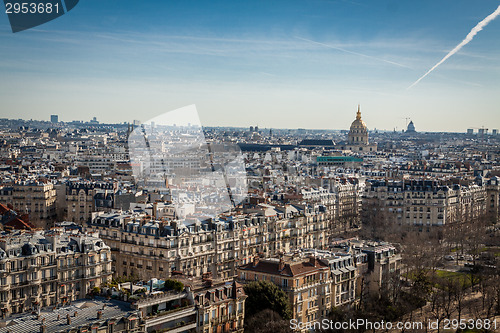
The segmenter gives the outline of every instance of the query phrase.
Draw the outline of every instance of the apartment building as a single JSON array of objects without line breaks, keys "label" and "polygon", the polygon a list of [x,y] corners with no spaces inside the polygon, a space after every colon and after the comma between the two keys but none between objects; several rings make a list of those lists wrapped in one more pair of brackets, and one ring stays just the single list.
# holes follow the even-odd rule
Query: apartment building
[{"label": "apartment building", "polygon": [[486,191],[485,186],[472,183],[468,185],[452,184],[443,184],[436,180],[406,180],[402,181],[378,180],[369,180],[363,196],[363,208],[366,215],[373,215],[377,212],[383,212],[388,219],[392,219],[395,223],[419,225],[441,225],[477,218],[486,212]]},{"label": "apartment building", "polygon": [[494,176],[486,181],[486,196],[487,198],[486,203],[488,212],[494,221],[498,221],[500,217],[500,178],[495,176]]},{"label": "apartment building", "polygon": [[92,222],[87,225],[91,230],[99,232],[100,236],[111,248],[115,264],[114,269],[118,276],[131,275],[146,278],[153,276],[168,278],[174,272],[179,271],[187,275],[200,276],[204,273],[211,272],[215,278],[229,279],[236,275],[236,268],[253,260],[254,255],[267,257],[286,252],[298,247],[305,247],[322,249],[327,246],[330,233],[329,219],[324,206],[294,205],[276,206],[262,205],[244,214],[234,214],[234,216],[221,216],[216,219],[201,221],[195,219],[173,220],[156,220],[147,214],[127,212],[95,213]]},{"label": "apartment building", "polygon": [[247,298],[242,285],[235,281],[231,282],[211,283],[210,279],[205,286],[190,285],[197,310],[197,332],[203,333],[224,332],[237,332],[242,333],[244,329],[245,298]]},{"label": "apartment building", "polygon": [[91,220],[92,212],[99,211],[107,211],[112,210],[114,201],[114,191],[112,183],[98,182],[81,181],[77,182],[69,182],[66,186],[66,220],[82,224]]},{"label": "apartment building", "polygon": [[56,217],[56,190],[51,182],[44,180],[24,180],[17,181],[11,185],[3,187],[2,191],[0,191],[0,202],[12,205],[15,210],[21,214],[29,214],[29,218],[31,223],[38,227],[42,227],[51,226]]},{"label": "apartment building", "polygon": [[359,272],[365,276],[364,285],[359,287],[366,288],[367,292],[374,294],[379,292],[382,287],[389,286],[393,277],[399,280],[402,264],[402,259],[401,254],[397,252],[396,248],[391,244],[382,242],[366,241],[351,241],[350,243],[354,252],[360,252],[366,254],[366,268],[361,265],[359,267]]},{"label": "apartment building", "polygon": [[[227,282],[215,281],[208,277],[195,279],[182,276],[175,277],[184,284],[184,289],[180,291],[166,290],[155,290],[128,297],[124,300],[119,300],[98,298],[74,301],[62,307],[52,307],[38,310],[34,316],[30,313],[16,314],[0,319],[0,333],[21,332],[61,332],[138,333],[167,332],[177,333],[186,332],[211,333],[215,332],[226,333],[232,332],[241,333],[243,329],[246,296],[242,286],[234,281]],[[120,292],[125,293],[126,289],[122,288]]]},{"label": "apartment building", "polygon": [[309,253],[314,251],[314,255],[322,262],[327,265],[330,269],[332,288],[332,306],[339,306],[351,304],[356,300],[356,289],[359,273],[357,270],[355,259],[352,254],[346,253],[334,253],[326,251],[319,251],[310,250]]},{"label": "apartment building", "polygon": [[335,297],[332,288],[332,281],[329,266],[322,261],[312,257],[306,258],[299,258],[295,260],[282,258],[261,259],[256,256],[253,261],[238,268],[238,277],[241,282],[246,283],[253,281],[269,281],[277,285],[288,295],[292,310],[292,318],[302,322],[307,322],[318,320],[329,312],[332,306],[332,302]]},{"label": "apartment building", "polygon": [[206,275],[202,278],[190,278],[183,276],[176,276],[175,279],[183,283],[185,288],[180,292],[171,291],[148,295],[133,302],[132,307],[140,312],[144,332],[161,331],[210,333],[243,332],[245,302],[246,296],[242,286],[236,281],[216,282]]},{"label": "apartment building", "polygon": [[63,307],[52,307],[38,311],[36,315],[30,313],[18,314],[0,320],[0,333],[26,332],[55,333],[80,333],[87,332],[110,333],[146,333],[142,319],[138,310],[132,308],[125,303],[112,300],[99,299],[89,300],[88,299],[75,301]]},{"label": "apartment building", "polygon": [[387,243],[355,239],[341,239],[332,241],[331,250],[299,249],[278,258],[263,259],[256,256],[252,262],[238,267],[238,279],[245,284],[252,281],[269,281],[280,287],[289,297],[293,312],[293,319],[303,322],[318,320],[325,317],[332,307],[353,305],[363,295],[371,293],[376,294],[384,287],[390,286],[393,277],[399,278],[401,267],[401,256],[393,245]]},{"label": "apartment building", "polygon": [[0,308],[4,316],[42,307],[53,306],[69,302],[85,297],[93,288],[109,281],[112,275],[111,266],[111,255],[110,248],[95,234],[86,234],[76,231],[67,231],[62,228],[57,228],[49,231],[17,232],[0,236]]},{"label": "apartment building", "polygon": [[78,156],[78,160],[77,162],[79,166],[87,167],[91,174],[107,174],[111,173],[114,169],[116,162],[113,158],[109,157],[105,157],[101,155],[95,154],[97,155],[92,155],[88,153],[86,154]]}]

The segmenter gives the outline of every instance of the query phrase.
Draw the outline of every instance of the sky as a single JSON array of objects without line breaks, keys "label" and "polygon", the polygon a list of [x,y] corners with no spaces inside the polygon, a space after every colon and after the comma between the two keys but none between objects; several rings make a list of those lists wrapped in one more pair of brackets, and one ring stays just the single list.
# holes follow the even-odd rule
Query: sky
[{"label": "sky", "polygon": [[106,0],[82,0],[74,9],[53,21],[22,32],[12,33],[5,11],[0,14],[0,117],[49,120],[51,114],[58,114],[61,121],[97,119],[102,122],[130,122],[135,119],[143,121],[194,103],[203,125],[274,128],[348,129],[360,104],[363,118],[369,129],[402,130],[410,118],[418,131],[442,131],[465,132],[467,128],[500,128],[500,17],[493,20],[466,45],[416,84],[411,86],[462,41],[474,26],[496,10],[500,4],[498,0],[382,1],[367,0],[207,1],[173,0],[152,1]]}]

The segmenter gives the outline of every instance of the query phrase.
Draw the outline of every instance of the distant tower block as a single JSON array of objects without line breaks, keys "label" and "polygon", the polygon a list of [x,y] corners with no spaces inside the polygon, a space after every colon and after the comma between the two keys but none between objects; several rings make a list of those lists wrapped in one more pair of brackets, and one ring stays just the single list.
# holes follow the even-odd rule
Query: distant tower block
[{"label": "distant tower block", "polygon": [[492,135],[497,135],[498,133],[498,129],[493,129],[492,131]]},{"label": "distant tower block", "polygon": [[50,117],[51,123],[58,123],[58,115],[51,115]]},{"label": "distant tower block", "polygon": [[467,134],[469,135],[473,135],[474,133],[474,129],[469,128],[468,130],[467,128]]},{"label": "distant tower block", "polygon": [[413,121],[409,121],[411,122],[408,124],[406,132],[409,133],[414,133],[416,132],[415,127],[413,123]]}]

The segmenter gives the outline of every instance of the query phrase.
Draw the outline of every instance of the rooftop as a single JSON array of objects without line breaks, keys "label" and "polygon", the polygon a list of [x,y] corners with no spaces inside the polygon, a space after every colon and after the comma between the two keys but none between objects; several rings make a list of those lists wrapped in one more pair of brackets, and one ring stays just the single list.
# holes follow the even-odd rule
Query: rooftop
[{"label": "rooftop", "polygon": [[[119,320],[123,317],[138,316],[137,311],[130,308],[128,303],[113,300],[97,299],[93,300],[83,300],[75,302],[70,305],[50,310],[47,309],[40,311],[39,320],[37,314],[27,314],[15,315],[5,320],[0,321],[0,326],[5,326],[0,329],[0,333],[29,332],[39,332],[43,321],[47,333],[58,332],[66,332],[70,329],[90,325],[96,323],[102,324],[110,320]],[[102,318],[97,319],[98,311],[102,311]],[[71,324],[67,325],[67,316],[69,315],[71,319]]]}]

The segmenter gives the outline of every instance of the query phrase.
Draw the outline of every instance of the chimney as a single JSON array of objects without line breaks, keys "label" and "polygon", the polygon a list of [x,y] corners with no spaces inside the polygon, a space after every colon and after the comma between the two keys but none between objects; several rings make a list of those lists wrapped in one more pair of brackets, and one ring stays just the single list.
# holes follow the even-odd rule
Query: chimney
[{"label": "chimney", "polygon": [[71,318],[69,312],[67,315],[67,325],[71,325]]},{"label": "chimney", "polygon": [[40,333],[45,333],[46,331],[46,326],[45,325],[41,325],[40,328]]},{"label": "chimney", "polygon": [[316,260],[314,256],[310,256],[312,257],[309,257],[309,261],[311,265],[315,266],[316,264]]},{"label": "chimney", "polygon": [[253,261],[253,267],[256,267],[258,265],[259,261],[259,256],[254,256]]},{"label": "chimney", "polygon": [[284,256],[280,256],[279,261],[279,265],[278,270],[281,271],[285,268],[285,263],[283,257]]},{"label": "chimney", "polygon": [[102,311],[98,310],[100,311],[97,311],[97,319],[101,319],[102,317]]},{"label": "chimney", "polygon": [[155,220],[157,219],[157,209],[158,203],[155,201],[153,204],[152,215]]}]

